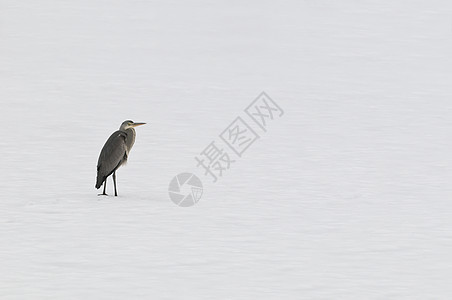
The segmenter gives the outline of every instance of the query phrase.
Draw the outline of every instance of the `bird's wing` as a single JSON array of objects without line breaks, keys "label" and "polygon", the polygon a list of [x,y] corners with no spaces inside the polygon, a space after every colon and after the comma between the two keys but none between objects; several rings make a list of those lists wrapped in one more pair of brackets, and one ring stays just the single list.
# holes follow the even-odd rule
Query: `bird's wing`
[{"label": "bird's wing", "polygon": [[101,175],[102,177],[110,175],[119,165],[124,158],[126,154],[126,144],[127,134],[121,131],[115,131],[109,138],[105,144],[100,154],[97,167],[98,175]]}]

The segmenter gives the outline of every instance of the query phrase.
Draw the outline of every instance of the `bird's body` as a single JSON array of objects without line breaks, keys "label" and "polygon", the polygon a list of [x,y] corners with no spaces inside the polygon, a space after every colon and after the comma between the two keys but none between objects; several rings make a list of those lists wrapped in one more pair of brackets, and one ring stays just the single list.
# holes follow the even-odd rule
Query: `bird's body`
[{"label": "bird's body", "polygon": [[115,196],[117,196],[116,181],[116,170],[122,165],[126,163],[131,149],[134,145],[136,134],[134,127],[146,124],[144,123],[135,123],[129,120],[123,122],[119,130],[114,132],[109,138],[102,149],[98,160],[97,169],[97,178],[95,187],[99,189],[104,182],[104,188],[103,195],[106,195],[106,181],[109,175],[113,174],[113,178],[115,190]]}]

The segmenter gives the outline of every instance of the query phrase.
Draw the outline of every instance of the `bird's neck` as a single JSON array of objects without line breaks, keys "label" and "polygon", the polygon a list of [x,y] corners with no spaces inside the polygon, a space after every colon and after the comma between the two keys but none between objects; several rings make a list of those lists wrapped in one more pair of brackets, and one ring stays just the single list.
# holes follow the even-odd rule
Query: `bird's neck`
[{"label": "bird's neck", "polygon": [[125,131],[127,135],[126,145],[127,144],[129,150],[130,152],[130,150],[134,144],[136,135],[136,132],[134,128],[129,128]]}]

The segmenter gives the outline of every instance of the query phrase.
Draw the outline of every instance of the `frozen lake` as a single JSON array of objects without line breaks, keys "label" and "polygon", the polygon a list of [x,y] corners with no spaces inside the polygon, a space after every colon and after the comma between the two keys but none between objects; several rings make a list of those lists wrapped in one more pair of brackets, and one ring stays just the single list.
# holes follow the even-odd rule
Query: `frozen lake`
[{"label": "frozen lake", "polygon": [[[3,1],[0,5],[0,96],[3,125],[0,165],[0,299],[450,299],[452,290],[449,280],[452,274],[452,154],[452,51],[451,3],[447,1],[246,1],[76,1]],[[126,166],[117,171],[119,196],[99,197],[94,187],[98,155],[107,138],[127,119],[148,124],[137,128],[137,139]],[[195,173],[204,186],[202,197],[193,207],[181,208],[170,200],[167,187],[174,176],[182,172]],[[226,144],[219,135],[239,116],[260,136],[239,158]],[[213,141],[235,160],[216,182],[197,165],[196,157]],[[269,121],[264,132],[243,110],[264,90],[285,113]],[[112,196],[112,180],[108,180],[108,191]]]}]

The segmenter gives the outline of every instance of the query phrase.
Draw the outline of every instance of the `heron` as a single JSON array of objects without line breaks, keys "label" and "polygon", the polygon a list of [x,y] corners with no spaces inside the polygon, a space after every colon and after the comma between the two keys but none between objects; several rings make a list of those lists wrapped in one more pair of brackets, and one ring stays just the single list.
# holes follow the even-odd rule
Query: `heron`
[{"label": "heron", "polygon": [[95,187],[98,189],[104,184],[103,193],[98,195],[106,195],[106,188],[107,178],[112,174],[114,185],[115,196],[117,196],[116,175],[116,170],[122,165],[126,163],[130,152],[134,144],[136,135],[134,127],[140,126],[147,123],[136,123],[130,120],[126,120],[121,125],[118,131],[115,131],[108,139],[103,147],[99,156],[97,167],[97,178]]}]

